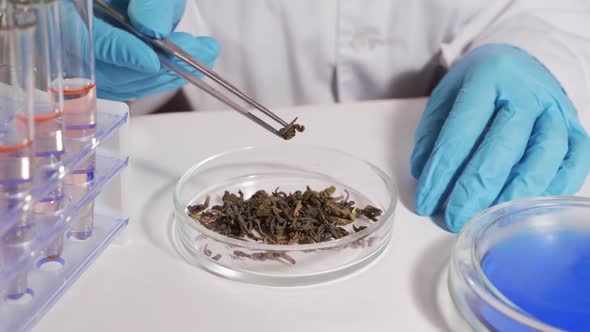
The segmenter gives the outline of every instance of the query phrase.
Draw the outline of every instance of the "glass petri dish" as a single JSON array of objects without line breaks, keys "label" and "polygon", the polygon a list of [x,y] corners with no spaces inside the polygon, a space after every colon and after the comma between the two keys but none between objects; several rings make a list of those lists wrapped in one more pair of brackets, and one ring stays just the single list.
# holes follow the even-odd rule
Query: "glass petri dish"
[{"label": "glass petri dish", "polygon": [[[202,267],[212,273],[232,280],[272,286],[294,286],[314,284],[327,281],[344,276],[358,270],[373,261],[383,252],[391,237],[394,214],[398,196],[396,187],[392,179],[375,166],[352,155],[332,149],[306,145],[281,145],[265,147],[249,147],[213,156],[189,169],[178,181],[174,194],[175,222],[172,229],[172,242],[182,257],[191,264]],[[259,190],[274,191],[278,186],[281,191],[290,192],[298,190],[304,191],[307,186],[315,190],[322,190],[332,185],[337,188],[337,193],[348,193],[357,206],[369,204],[384,210],[377,222],[365,221],[367,228],[339,239],[316,244],[290,245],[275,245],[229,238],[209,230],[188,216],[187,205],[203,202],[208,194],[211,198],[211,206],[220,203],[224,191],[236,192],[240,189],[247,198]]]},{"label": "glass petri dish", "polygon": [[491,208],[474,218],[460,233],[453,249],[449,270],[449,291],[456,308],[471,327],[478,331],[590,331],[590,217],[590,199],[577,197],[543,197],[511,202]]}]

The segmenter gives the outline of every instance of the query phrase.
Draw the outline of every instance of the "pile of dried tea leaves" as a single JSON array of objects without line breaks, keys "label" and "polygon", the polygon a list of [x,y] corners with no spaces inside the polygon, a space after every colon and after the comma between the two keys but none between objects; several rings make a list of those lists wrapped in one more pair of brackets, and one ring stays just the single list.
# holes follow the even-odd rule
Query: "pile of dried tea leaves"
[{"label": "pile of dried tea leaves", "polygon": [[313,191],[308,186],[305,192],[297,191],[289,194],[276,190],[270,194],[262,190],[257,192],[246,200],[240,190],[237,195],[226,191],[222,198],[223,204],[214,206],[209,209],[210,197],[203,204],[188,206],[187,210],[191,217],[209,229],[225,236],[242,239],[247,238],[270,244],[278,244],[282,245],[318,243],[341,238],[351,233],[342,226],[351,225],[355,232],[363,230],[366,226],[358,227],[352,223],[359,218],[364,217],[375,222],[382,213],[381,209],[368,205],[362,209],[354,207],[355,202],[348,200],[348,197],[333,197],[336,188],[332,186],[322,191]]}]

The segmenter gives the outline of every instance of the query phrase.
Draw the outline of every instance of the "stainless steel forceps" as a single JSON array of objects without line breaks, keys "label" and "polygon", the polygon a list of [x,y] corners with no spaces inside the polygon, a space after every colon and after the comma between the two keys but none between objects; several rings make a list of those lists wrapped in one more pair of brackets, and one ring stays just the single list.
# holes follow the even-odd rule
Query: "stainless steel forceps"
[{"label": "stainless steel forceps", "polygon": [[[146,35],[136,29],[128,19],[112,8],[103,0],[94,0],[94,7],[97,13],[103,15],[112,20],[121,28],[131,33],[152,47],[156,52],[162,64],[170,70],[198,87],[207,93],[233,109],[239,112],[274,134],[286,140],[293,138],[297,132],[302,132],[304,127],[296,123],[297,117],[290,123],[285,121],[265,107],[244,93],[228,82],[215,72],[207,67],[191,55],[183,50],[174,43],[166,39],[156,39]],[[280,125],[279,129],[266,122],[239,104],[235,102],[178,63],[175,59],[179,59],[186,64],[204,74],[204,76],[218,84],[249,105],[255,108]]]}]

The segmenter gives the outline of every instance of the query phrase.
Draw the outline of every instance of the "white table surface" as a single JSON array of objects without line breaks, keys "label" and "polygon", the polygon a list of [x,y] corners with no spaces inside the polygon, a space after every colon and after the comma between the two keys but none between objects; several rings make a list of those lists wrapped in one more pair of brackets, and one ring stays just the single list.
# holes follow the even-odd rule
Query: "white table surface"
[{"label": "white table surface", "polygon": [[[282,142],[233,112],[176,113],[132,118],[130,127],[132,163],[126,174],[129,186],[128,209],[130,223],[124,235],[125,243],[109,247],[36,326],[34,332],[103,331],[255,331],[259,332],[322,331],[439,331],[456,330],[449,326],[437,301],[437,283],[445,268],[454,236],[441,229],[429,219],[413,214],[415,183],[409,172],[409,157],[413,144],[413,133],[424,106],[424,99],[413,100],[398,100],[285,109],[276,111],[286,120],[298,115],[308,129],[291,142]],[[299,288],[270,288],[228,281],[185,263],[176,253],[170,244],[168,235],[172,211],[172,190],[176,180],[188,168],[208,156],[238,147],[265,144],[292,144],[313,143],[347,150],[379,166],[397,181],[400,194],[393,239],[383,256],[367,268],[349,277],[325,284]]]}]

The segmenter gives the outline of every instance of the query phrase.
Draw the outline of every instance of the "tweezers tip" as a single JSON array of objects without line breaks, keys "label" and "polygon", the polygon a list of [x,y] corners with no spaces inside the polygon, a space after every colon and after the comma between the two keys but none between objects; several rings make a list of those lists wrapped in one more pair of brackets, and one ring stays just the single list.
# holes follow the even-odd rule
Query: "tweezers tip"
[{"label": "tweezers tip", "polygon": [[303,132],[306,128],[302,125],[297,124],[296,122],[298,118],[296,117],[293,121],[279,130],[278,132],[283,139],[288,140],[289,140],[295,137],[297,132]]}]

